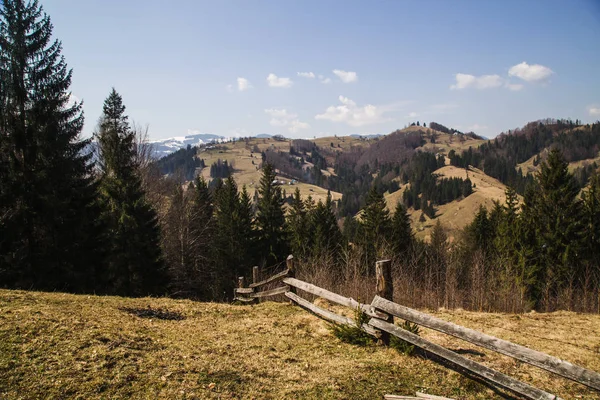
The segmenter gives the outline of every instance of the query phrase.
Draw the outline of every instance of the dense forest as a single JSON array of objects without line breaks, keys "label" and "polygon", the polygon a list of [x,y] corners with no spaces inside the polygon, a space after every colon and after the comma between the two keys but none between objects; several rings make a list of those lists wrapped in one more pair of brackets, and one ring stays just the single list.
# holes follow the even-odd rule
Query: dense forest
[{"label": "dense forest", "polygon": [[[570,174],[567,163],[597,156],[600,145],[600,123],[585,126],[566,120],[539,121],[460,153],[449,153],[451,164],[463,168],[475,166],[508,185],[506,204],[496,203],[491,212],[482,207],[468,226],[451,244],[438,220],[427,243],[414,237],[407,210],[411,207],[434,219],[437,206],[469,196],[474,189],[469,179],[441,178],[434,172],[445,164],[444,156],[418,149],[426,142],[435,143],[435,134],[429,131],[393,132],[366,148],[358,147],[342,152],[331,146],[322,148],[307,140],[293,140],[289,151],[263,151],[260,182],[254,196],[234,181],[232,165],[219,161],[210,166],[210,183],[197,176],[196,170],[205,166],[191,146],[159,161],[151,160],[140,141],[139,132],[130,125],[123,98],[113,87],[105,100],[93,140],[80,140],[84,119],[81,102],[70,102],[71,73],[62,54],[60,41],[52,41],[52,23],[36,2],[4,1],[0,19],[0,287],[134,296],[159,295],[221,301],[230,300],[236,277],[249,275],[253,265],[274,269],[292,252],[307,274],[330,285],[352,282],[358,287],[373,276],[375,260],[385,257],[393,258],[395,275],[407,289],[401,295],[408,305],[514,311],[568,309],[598,311],[600,282],[600,176],[592,165]],[[288,175],[342,193],[342,200],[302,198],[298,189],[288,200],[276,180],[276,168]],[[397,190],[401,184],[408,187],[390,214],[382,193]],[[528,175],[515,167],[545,150],[544,156],[534,161],[539,171]],[[432,122],[429,127],[459,135],[467,135]],[[525,195],[520,205],[517,193]]]}]

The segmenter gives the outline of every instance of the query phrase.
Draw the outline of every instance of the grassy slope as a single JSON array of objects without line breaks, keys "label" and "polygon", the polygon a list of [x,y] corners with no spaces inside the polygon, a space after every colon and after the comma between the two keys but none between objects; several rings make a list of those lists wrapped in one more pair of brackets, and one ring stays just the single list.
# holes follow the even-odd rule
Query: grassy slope
[{"label": "grassy slope", "polygon": [[[363,348],[342,343],[332,336],[324,322],[290,304],[266,302],[256,306],[242,306],[161,299],[133,299],[0,290],[0,398],[13,399],[55,398],[228,399],[310,398],[319,399],[379,399],[386,393],[413,394],[417,390],[463,399],[482,399],[495,398],[490,390],[452,371],[425,359],[400,355],[393,350],[374,346]],[[593,369],[600,370],[600,316],[569,313],[511,315],[440,311],[438,316],[541,350]],[[484,351],[482,356],[470,356],[478,361],[566,398],[600,398],[583,387],[508,358]],[[143,319],[119,310],[123,307],[161,307],[182,313],[186,318],[180,321]],[[433,332],[423,332],[425,336],[454,349],[468,349],[468,345]]]},{"label": "grassy slope", "polygon": [[[233,161],[234,169],[233,175],[240,189],[245,184],[251,197],[258,188],[262,171],[257,170],[257,166],[261,163],[261,153],[252,153],[251,149],[256,144],[262,152],[268,148],[289,151],[290,141],[277,141],[273,139],[252,139],[247,146],[242,140],[235,143],[227,143],[222,145],[227,150],[217,150],[211,149],[200,152],[197,156],[205,160],[206,168],[202,169],[202,174],[208,181],[210,178],[210,166],[219,159],[226,160],[230,163]],[[325,201],[327,194],[327,190],[317,186],[305,183],[299,183],[295,185],[285,185],[283,187],[289,195],[294,192],[296,187],[300,188],[301,195],[304,197],[311,195],[315,201],[321,200]],[[332,192],[332,198],[336,200],[341,198],[341,193]],[[289,178],[279,177],[281,179],[289,183]]]}]

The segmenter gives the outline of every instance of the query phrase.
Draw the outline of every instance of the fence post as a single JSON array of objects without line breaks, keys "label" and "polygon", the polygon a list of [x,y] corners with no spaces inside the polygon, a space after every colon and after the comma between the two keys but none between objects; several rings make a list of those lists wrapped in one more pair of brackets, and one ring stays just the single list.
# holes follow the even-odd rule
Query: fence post
[{"label": "fence post", "polygon": [[244,288],[245,284],[245,278],[242,276],[238,278],[238,288]]},{"label": "fence post", "polygon": [[[293,278],[295,278],[295,272],[294,258],[291,254],[287,257],[286,262],[286,266],[288,270],[288,277]],[[289,292],[296,294],[296,288],[292,286],[289,286]],[[290,304],[294,304],[295,303],[291,300],[290,299]]]},{"label": "fence post", "polygon": [[[376,262],[376,294],[381,297],[388,300],[393,301],[393,283],[391,273],[391,260],[381,260]],[[381,331],[380,343],[388,346],[390,343],[390,333],[383,331]],[[393,323],[393,316],[387,313],[382,313],[387,315],[383,320],[390,323]]]},{"label": "fence post", "polygon": [[[254,284],[259,282],[259,268],[258,266],[254,266],[252,272],[252,283],[254,283]],[[260,303],[260,298],[255,298],[255,303]],[[255,289],[255,290],[256,291],[258,288]]]}]

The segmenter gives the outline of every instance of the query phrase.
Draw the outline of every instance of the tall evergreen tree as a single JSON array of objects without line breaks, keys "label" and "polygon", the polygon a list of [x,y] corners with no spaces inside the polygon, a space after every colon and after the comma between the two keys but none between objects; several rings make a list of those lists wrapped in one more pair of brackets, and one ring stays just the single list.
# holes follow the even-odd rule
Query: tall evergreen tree
[{"label": "tall evergreen tree", "polygon": [[597,279],[600,279],[600,172],[595,172],[591,177],[589,181],[588,188],[583,192],[582,196],[584,207],[584,224],[585,230],[584,243],[587,262],[591,264],[593,270],[598,275]]},{"label": "tall evergreen tree", "polygon": [[474,219],[471,224],[467,226],[468,235],[472,245],[476,248],[481,249],[484,253],[488,253],[494,238],[494,231],[492,223],[488,215],[487,209],[482,203]]},{"label": "tall evergreen tree", "polygon": [[98,211],[94,201],[95,189],[91,176],[90,155],[85,153],[89,141],[82,141],[79,137],[84,122],[81,103],[71,103],[69,90],[72,74],[61,54],[62,48],[60,41],[51,39],[53,26],[37,1],[7,0],[0,3],[0,268],[0,286],[78,291],[92,291],[95,286],[95,269],[98,265],[98,242],[99,228],[96,222]]},{"label": "tall evergreen tree", "polygon": [[235,179],[230,175],[224,182],[223,186],[215,193],[215,208],[217,248],[217,266],[220,272],[222,292],[229,295],[238,276],[248,276],[254,263],[253,253],[255,245],[252,215],[252,205],[245,186],[240,196]]},{"label": "tall evergreen tree", "polygon": [[328,192],[327,198],[325,202],[319,201],[315,209],[311,214],[312,225],[314,230],[312,234],[314,243],[312,250],[313,255],[319,257],[329,256],[335,261],[343,245],[343,238],[335,217],[332,204],[331,194]]},{"label": "tall evergreen tree", "polygon": [[193,240],[193,248],[194,269],[197,276],[197,285],[195,288],[199,298],[203,300],[209,300],[220,299],[222,294],[216,284],[219,277],[219,272],[215,265],[216,239],[215,231],[216,227],[214,215],[213,199],[211,195],[207,184],[203,177],[200,176],[195,179],[191,212],[191,224],[190,229]]},{"label": "tall evergreen tree", "polygon": [[135,136],[130,127],[121,96],[113,89],[104,104],[98,131],[95,135],[98,141],[99,153],[99,163],[101,168],[100,187],[100,200],[103,207],[103,221],[108,227],[108,237],[110,252],[107,262],[107,269],[104,277],[107,292],[116,294],[137,296],[164,293],[167,286],[160,245],[160,230],[156,213],[147,200],[143,191],[135,153]]},{"label": "tall evergreen tree", "polygon": [[299,188],[297,187],[293,196],[287,221],[288,232],[290,244],[290,249],[293,255],[301,259],[306,258],[310,251],[312,236],[309,231],[310,227],[309,219],[305,204],[301,197]]},{"label": "tall evergreen tree", "polygon": [[259,244],[261,251],[261,262],[268,265],[284,260],[287,255],[287,241],[285,223],[285,216],[283,208],[284,200],[282,194],[281,187],[277,186],[274,182],[276,175],[274,168],[271,164],[267,163],[263,166],[262,175],[258,192],[259,196],[257,204],[256,226]]},{"label": "tall evergreen tree", "polygon": [[414,238],[408,214],[406,208],[402,202],[398,201],[392,221],[392,235],[391,242],[394,253],[394,255],[400,257],[405,256],[413,244]]},{"label": "tall evergreen tree", "polygon": [[360,230],[360,243],[364,250],[366,264],[368,273],[374,268],[374,264],[378,255],[377,252],[390,242],[392,231],[392,224],[383,195],[377,191],[375,187],[371,187],[367,197],[365,206],[362,211]]},{"label": "tall evergreen tree", "polygon": [[580,257],[583,253],[582,223],[583,219],[582,201],[578,198],[579,189],[573,175],[568,172],[568,164],[558,149],[552,149],[546,161],[542,162],[540,171],[535,179],[535,188],[526,193],[523,210],[523,222],[528,225],[529,231],[535,235],[535,240],[529,240],[531,257],[528,262],[534,266],[535,272],[530,289],[530,296],[536,307],[539,307],[544,293],[550,294],[576,279],[579,273]]}]

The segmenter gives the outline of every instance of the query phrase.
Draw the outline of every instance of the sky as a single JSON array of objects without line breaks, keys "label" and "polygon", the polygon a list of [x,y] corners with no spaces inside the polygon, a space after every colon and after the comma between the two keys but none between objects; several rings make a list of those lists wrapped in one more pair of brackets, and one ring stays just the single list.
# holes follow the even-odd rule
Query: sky
[{"label": "sky", "polygon": [[489,138],[541,118],[569,118],[592,122],[600,119],[600,0],[407,1],[401,0],[342,1],[282,0],[199,1],[129,0],[39,0],[54,24],[54,36],[63,42],[63,54],[73,71],[72,98],[83,100],[86,122],[83,136],[89,137],[96,127],[104,101],[113,86],[122,96],[130,119],[143,126],[147,125],[152,140],[205,132],[231,137],[266,133],[298,138],[355,134],[386,134],[414,122],[436,122],[464,131],[473,131]]}]

